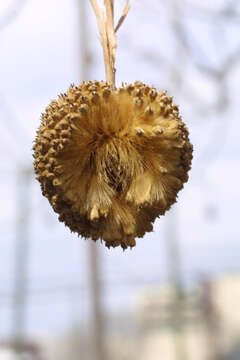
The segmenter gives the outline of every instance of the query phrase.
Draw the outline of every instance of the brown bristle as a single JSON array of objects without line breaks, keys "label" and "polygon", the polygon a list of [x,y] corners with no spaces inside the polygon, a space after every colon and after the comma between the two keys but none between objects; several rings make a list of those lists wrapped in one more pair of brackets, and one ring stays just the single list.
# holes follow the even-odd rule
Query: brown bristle
[{"label": "brown bristle", "polygon": [[135,246],[135,237],[143,237],[146,232],[152,231],[152,225],[156,217],[164,214],[176,200],[177,194],[187,180],[192,158],[192,146],[189,141],[187,128],[179,117],[178,105],[172,104],[172,97],[167,96],[165,91],[160,93],[154,88],[147,86],[140,82],[125,84],[118,89],[113,89],[105,82],[85,82],[78,86],[72,85],[66,93],[62,94],[47,107],[37,134],[34,146],[34,168],[42,189],[43,195],[47,197],[53,208],[59,215],[59,219],[74,232],[86,238],[103,239],[107,247],[121,246],[123,249]]}]

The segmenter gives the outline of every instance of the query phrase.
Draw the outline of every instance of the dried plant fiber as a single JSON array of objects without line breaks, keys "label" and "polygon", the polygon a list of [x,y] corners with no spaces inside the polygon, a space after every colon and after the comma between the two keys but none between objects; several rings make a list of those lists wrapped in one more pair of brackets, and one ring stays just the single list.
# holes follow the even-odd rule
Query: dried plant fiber
[{"label": "dried plant fiber", "polygon": [[124,248],[135,246],[135,237],[142,237],[153,229],[152,224],[157,217],[164,214],[176,200],[177,194],[187,180],[192,158],[192,146],[189,141],[187,128],[180,118],[178,108],[166,94],[139,82],[113,89],[104,82],[85,82],[78,86],[72,85],[66,93],[59,96],[57,100],[52,101],[43,114],[41,124],[37,134],[34,146],[34,165],[37,178],[40,182],[43,195],[47,197],[53,208],[59,215],[59,219],[74,232],[86,238],[102,239],[108,247],[120,246]]}]

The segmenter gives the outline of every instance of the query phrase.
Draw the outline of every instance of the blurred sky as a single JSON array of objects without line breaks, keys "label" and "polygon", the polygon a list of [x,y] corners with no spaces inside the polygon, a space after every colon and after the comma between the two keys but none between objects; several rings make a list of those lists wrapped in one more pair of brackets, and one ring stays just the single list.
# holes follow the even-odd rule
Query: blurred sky
[{"label": "blurred sky", "polygon": [[[212,77],[200,72],[193,64],[196,60],[217,70],[229,53],[234,53],[239,46],[239,22],[212,23],[204,14],[204,9],[216,11],[221,8],[223,1],[197,1],[203,10],[193,17],[189,7],[184,9],[184,20],[187,31],[186,36],[194,53],[190,61],[184,52],[178,52],[178,42],[168,22],[176,20],[164,2],[154,1],[131,0],[132,8],[126,21],[119,31],[117,61],[117,84],[139,80],[170,91],[174,89],[171,68],[175,68],[183,73],[181,95],[177,94],[176,102],[180,104],[181,113],[190,131],[190,137],[194,147],[194,157],[190,179],[179,196],[179,204],[175,206],[177,231],[181,248],[183,270],[186,280],[195,281],[201,273],[217,274],[224,271],[239,271],[240,248],[239,237],[240,167],[239,156],[239,87],[240,73],[239,62],[230,68],[225,86],[230,95],[230,104],[217,114],[213,112],[207,115],[198,111],[204,105],[214,104],[220,96],[217,82]],[[40,121],[40,116],[49,102],[62,92],[66,91],[71,83],[78,83],[80,74],[79,33],[77,0],[27,0],[19,13],[0,33],[0,127],[1,133],[0,152],[0,194],[1,198],[0,215],[1,234],[0,245],[0,297],[0,335],[8,333],[10,326],[9,294],[12,290],[14,241],[16,241],[15,220],[18,214],[16,206],[16,196],[19,189],[16,173],[19,168],[32,166],[32,143]],[[87,284],[87,242],[72,234],[57,221],[57,217],[41,194],[39,185],[34,179],[28,188],[31,201],[29,234],[30,240],[29,286],[35,291],[29,298],[29,333],[45,333],[64,328],[71,313],[87,310],[86,293],[79,291],[75,297],[75,287]],[[101,247],[102,269],[101,275],[105,288],[104,304],[113,309],[124,307],[135,303],[136,297],[133,286],[162,282],[167,278],[167,267],[165,237],[168,215],[156,221],[153,233],[138,240],[136,248],[124,252],[120,249],[109,250]],[[93,11],[87,1],[87,33],[84,38],[89,47],[91,63],[89,71],[89,79],[104,79],[103,59]],[[0,25],[14,1],[2,1],[0,7]],[[125,2],[120,0],[117,4],[116,13],[120,14]],[[41,289],[53,289],[44,296]],[[71,304],[74,296],[76,309]],[[55,311],[62,315],[56,318]],[[46,317],[50,321],[46,328]]]}]

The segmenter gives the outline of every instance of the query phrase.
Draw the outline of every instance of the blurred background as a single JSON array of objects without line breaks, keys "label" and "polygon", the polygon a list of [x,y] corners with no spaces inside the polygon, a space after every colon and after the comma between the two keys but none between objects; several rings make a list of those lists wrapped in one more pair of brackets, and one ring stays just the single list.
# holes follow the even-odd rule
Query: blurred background
[{"label": "blurred background", "polygon": [[[111,249],[76,236],[60,223],[48,202],[41,194],[40,187],[34,177],[32,162],[32,146],[42,113],[51,100],[68,89],[71,82],[77,84],[83,80],[104,80],[105,76],[102,52],[95,17],[89,0],[1,0],[0,5],[0,273],[0,360],[78,360],[144,360],[240,360],[240,239],[239,220],[240,184],[239,137],[240,30],[240,2],[236,0],[131,0],[131,11],[118,33],[117,70],[117,84],[139,80],[167,91],[179,105],[182,116],[190,131],[190,139],[194,146],[194,157],[189,181],[179,195],[178,201],[166,215],[155,222],[154,232],[137,241],[137,246],[131,250]],[[115,21],[121,16],[126,0],[116,0]]]}]

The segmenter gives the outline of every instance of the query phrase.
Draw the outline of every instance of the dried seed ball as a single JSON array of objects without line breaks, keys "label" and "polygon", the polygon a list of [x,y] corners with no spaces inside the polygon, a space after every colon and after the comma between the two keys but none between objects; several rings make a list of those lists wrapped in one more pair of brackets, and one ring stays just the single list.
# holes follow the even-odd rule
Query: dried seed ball
[{"label": "dried seed ball", "polygon": [[68,91],[50,104],[43,115],[34,146],[34,165],[37,178],[40,182],[43,195],[47,197],[53,208],[59,215],[59,219],[74,232],[86,238],[103,239],[108,247],[119,245],[123,248],[135,246],[135,237],[142,237],[147,232],[152,231],[152,224],[157,217],[164,214],[176,200],[177,194],[187,180],[192,157],[192,146],[189,141],[187,128],[179,117],[178,107],[172,104],[172,98],[154,88],[137,82],[132,85],[125,85],[113,91],[105,82],[85,82],[78,86],[71,86]]}]

